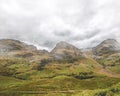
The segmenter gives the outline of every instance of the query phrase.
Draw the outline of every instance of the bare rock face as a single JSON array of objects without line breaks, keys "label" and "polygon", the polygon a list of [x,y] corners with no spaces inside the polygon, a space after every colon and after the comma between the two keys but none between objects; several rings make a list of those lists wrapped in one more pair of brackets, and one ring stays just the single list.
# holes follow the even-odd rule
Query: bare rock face
[{"label": "bare rock face", "polygon": [[70,44],[62,41],[63,42],[58,42],[60,43],[56,44],[56,46],[51,52],[52,55],[57,59],[62,59],[70,57],[76,57],[81,55],[81,53],[82,55],[81,50]]},{"label": "bare rock face", "polygon": [[101,56],[107,54],[108,55],[118,52],[120,52],[120,45],[116,40],[112,39],[108,39],[102,42],[102,43],[97,46],[92,49],[94,50],[92,50],[94,55]]}]

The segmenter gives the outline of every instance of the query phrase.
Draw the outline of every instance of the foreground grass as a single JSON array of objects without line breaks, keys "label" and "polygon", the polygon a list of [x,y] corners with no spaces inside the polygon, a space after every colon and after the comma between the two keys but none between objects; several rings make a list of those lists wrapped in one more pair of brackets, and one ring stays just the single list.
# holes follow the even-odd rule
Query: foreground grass
[{"label": "foreground grass", "polygon": [[[1,63],[2,62],[0,67],[1,69],[5,68],[5,72],[3,69],[1,72],[2,75],[0,75],[0,96],[120,96],[120,78],[116,78],[105,76],[95,73],[95,72],[99,70],[100,66],[97,65],[97,63],[91,60],[88,60],[84,59],[79,62],[73,62],[76,64],[66,64],[68,63],[62,64],[57,64],[57,62],[52,62],[52,64],[47,64],[49,65],[45,66],[44,70],[32,70],[34,64],[23,59],[15,59],[11,61],[11,59],[6,59],[8,60],[1,59]],[[5,76],[1,76],[5,74],[2,73],[6,73]],[[11,72],[11,74],[7,74],[10,72]],[[6,70],[7,67],[7,72]]]},{"label": "foreground grass", "polygon": [[119,96],[120,92],[120,80],[119,78],[103,77],[97,77],[89,79],[82,80],[78,79],[75,78],[70,76],[61,75],[51,78],[46,78],[39,80],[22,80],[16,79],[12,77],[0,76],[0,96]]},{"label": "foreground grass", "polygon": [[33,92],[26,91],[28,92],[23,91],[19,92],[21,91],[17,92],[18,91],[14,92],[11,92],[1,93],[1,96],[120,96],[120,83],[118,84],[106,89],[102,89],[90,90],[76,90],[62,91],[51,91],[41,92],[40,91],[38,92],[31,91]]}]

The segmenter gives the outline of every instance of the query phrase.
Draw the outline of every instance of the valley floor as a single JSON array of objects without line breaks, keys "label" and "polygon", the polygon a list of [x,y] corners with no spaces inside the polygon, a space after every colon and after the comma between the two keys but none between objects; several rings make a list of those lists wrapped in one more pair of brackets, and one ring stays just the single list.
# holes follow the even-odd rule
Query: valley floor
[{"label": "valley floor", "polygon": [[64,76],[60,75],[62,76],[58,76],[51,78],[45,78],[38,80],[22,80],[11,77],[0,76],[0,96],[120,96],[120,78],[106,77],[97,77],[89,79],[83,80],[76,79],[72,77],[68,76]]}]

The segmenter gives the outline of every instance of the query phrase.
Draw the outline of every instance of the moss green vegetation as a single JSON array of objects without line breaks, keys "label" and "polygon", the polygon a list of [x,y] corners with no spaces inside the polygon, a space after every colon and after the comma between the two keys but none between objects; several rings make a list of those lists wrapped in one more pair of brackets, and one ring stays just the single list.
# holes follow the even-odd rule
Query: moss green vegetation
[{"label": "moss green vegetation", "polygon": [[[52,61],[48,59],[49,60],[44,59],[43,61],[31,61],[21,58],[20,59],[16,58],[0,58],[0,96],[120,96],[120,78],[111,77],[104,74],[104,75],[99,74],[99,70],[100,71],[102,67],[98,63],[91,59],[88,59],[84,58],[70,61],[66,62],[53,60]],[[119,73],[119,70],[117,70],[114,65],[114,68],[108,70],[110,70]]]},{"label": "moss green vegetation", "polygon": [[98,60],[99,63],[105,68],[109,70],[114,73],[120,74],[120,56],[116,55],[115,56],[113,55],[114,56],[104,57]]}]

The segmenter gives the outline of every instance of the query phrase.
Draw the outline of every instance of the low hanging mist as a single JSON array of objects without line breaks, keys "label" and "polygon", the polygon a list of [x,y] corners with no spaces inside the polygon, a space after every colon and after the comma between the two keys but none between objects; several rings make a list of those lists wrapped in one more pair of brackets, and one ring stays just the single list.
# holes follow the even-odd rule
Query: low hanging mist
[{"label": "low hanging mist", "polygon": [[109,38],[116,39],[120,40],[120,1],[118,0],[65,0],[0,0],[0,39],[7,38],[11,39],[15,39],[23,41],[27,43],[36,45],[38,48],[43,49],[43,48],[51,50],[55,45],[57,42],[61,41],[65,41],[70,43],[80,48],[84,48],[91,47],[95,46],[102,41]]}]

